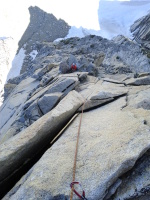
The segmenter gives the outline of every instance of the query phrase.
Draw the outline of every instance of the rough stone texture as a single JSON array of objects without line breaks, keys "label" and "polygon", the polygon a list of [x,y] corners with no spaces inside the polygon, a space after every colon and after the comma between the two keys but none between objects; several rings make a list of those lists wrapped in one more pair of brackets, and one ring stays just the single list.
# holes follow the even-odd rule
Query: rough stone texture
[{"label": "rough stone texture", "polygon": [[90,63],[86,63],[88,64],[84,64],[81,66],[80,67],[78,70],[82,72],[84,72],[84,71],[89,73],[89,75],[97,76],[98,74],[98,70],[95,65],[96,64]]},{"label": "rough stone texture", "polygon": [[[94,86],[89,89],[88,88],[88,93],[86,93],[86,90],[81,91],[81,94],[85,97],[86,94],[88,98],[89,99],[85,102],[84,109],[84,110],[88,110],[101,105],[106,104],[104,103],[109,102],[113,100],[114,100],[114,98],[127,94],[128,90],[128,89],[125,88],[123,84],[117,85],[113,83],[107,82],[98,81]],[[85,92],[85,96],[84,94]],[[81,108],[80,109],[81,111]]]},{"label": "rough stone texture", "polygon": [[105,200],[110,199],[112,196],[116,191],[120,185],[121,185],[122,181],[121,179],[117,179],[117,180],[109,189],[107,194],[104,199]]},{"label": "rough stone texture", "polygon": [[[114,200],[136,199],[141,200],[148,200],[149,198],[149,154],[149,150],[143,157],[139,159],[131,171],[128,172],[121,177],[122,183],[118,189],[116,193],[111,199]],[[150,111],[144,107],[139,107],[141,108],[135,109],[139,103],[140,102],[144,100],[142,99],[149,99],[149,97],[150,91],[149,93],[150,86],[134,86],[129,89],[127,100],[127,105],[129,105],[124,108],[124,110],[130,110],[130,112],[144,124],[148,125],[150,128]]]},{"label": "rough stone texture", "polygon": [[57,20],[57,19],[53,14],[49,14],[45,12],[36,6],[34,7],[30,6],[32,7],[29,7],[30,17],[30,22],[27,28],[19,42],[19,49],[25,44],[27,43],[26,49],[30,52],[33,50],[36,42],[42,42],[44,41],[51,42],[58,38],[62,38],[66,36],[67,35],[70,28],[70,27],[65,21],[61,19]]},{"label": "rough stone texture", "polygon": [[[3,137],[3,136],[14,122],[16,119],[18,115],[20,115],[21,112],[23,108],[25,101],[26,101],[29,94],[33,89],[34,88],[39,84],[39,81],[35,81],[35,79],[29,78],[22,81],[18,86],[17,85],[13,91],[13,93],[11,93],[0,109],[0,115],[3,116],[0,120],[0,138]],[[1,138],[0,140],[1,142]]]},{"label": "rough stone texture", "polygon": [[146,76],[146,77],[137,78],[135,79],[133,78],[126,81],[124,82],[128,85],[138,85],[136,86],[141,85],[150,85],[150,76]]},{"label": "rough stone texture", "polygon": [[97,67],[99,67],[102,63],[105,57],[105,55],[102,51],[101,54],[100,52],[98,56],[97,54],[97,58],[96,56],[94,63],[96,66]]},{"label": "rough stone texture", "polygon": [[49,142],[50,142],[73,115],[76,111],[82,104],[83,103],[83,99],[77,92],[73,91],[72,91],[60,102],[54,110],[48,113],[41,118],[19,134],[10,139],[1,145],[0,150],[0,183],[2,184],[3,181],[22,165],[29,160],[41,149]]},{"label": "rough stone texture", "polygon": [[[86,191],[86,195],[89,200],[96,200],[103,199],[106,194],[108,189],[117,179],[121,175],[133,167],[136,161],[150,146],[150,131],[148,126],[144,124],[129,111],[122,110],[122,108],[126,103],[125,97],[123,97],[113,102],[100,108],[84,113],[81,130],[77,163],[76,180],[81,182]],[[72,180],[72,175],[73,161],[75,150],[77,133],[77,129],[79,124],[80,115],[65,132],[61,138],[46,152],[40,160],[19,183],[19,185],[16,185],[13,190],[14,192],[7,195],[4,199],[40,199],[41,195],[43,199],[54,199],[57,195],[62,195],[64,199],[69,199],[70,189],[69,185]],[[73,199],[76,199],[75,195]]]},{"label": "rough stone texture", "polygon": [[136,164],[134,168],[127,175],[122,178],[122,183],[117,192],[113,198],[113,200],[117,200],[134,199],[141,199],[139,198],[140,196],[143,200],[145,195],[145,199],[148,200],[149,199],[148,195],[146,199],[146,195],[149,193],[150,193],[150,157],[150,152],[147,152]]},{"label": "rough stone texture", "polygon": [[[83,38],[70,38],[66,40],[63,40],[56,44],[54,43],[45,42],[39,43],[35,45],[35,49],[38,53],[35,59],[30,62],[27,60],[25,64],[23,64],[23,68],[25,72],[20,76],[9,81],[9,83],[16,84],[20,83],[20,81],[24,79],[28,76],[32,76],[36,71],[46,67],[50,64],[56,63],[60,67],[60,63],[64,63],[62,68],[63,68],[62,72],[65,73],[69,70],[70,70],[70,66],[68,62],[76,61],[79,70],[81,67],[81,71],[87,71],[94,75],[104,74],[131,74],[131,72],[136,73],[150,72],[150,67],[149,58],[144,54],[139,46],[132,41],[127,39],[123,36],[120,36],[116,39],[112,40],[108,40],[98,36],[87,36]],[[58,74],[58,70],[56,74],[54,77]],[[66,72],[66,68],[67,66],[67,70]]]},{"label": "rough stone texture", "polygon": [[24,107],[26,108],[38,98],[42,97],[45,94],[49,94],[58,92],[62,92],[67,94],[70,91],[76,86],[77,82],[78,82],[77,77],[65,78],[61,77],[57,79],[56,80],[56,81],[44,88],[40,88],[42,89],[31,96],[31,97],[26,103]]},{"label": "rough stone texture", "polygon": [[[16,87],[5,102],[1,110],[0,115],[4,117],[0,120],[1,128],[0,140],[2,153],[0,155],[8,158],[4,163],[4,165],[0,164],[0,171],[2,176],[10,176],[13,170],[29,160],[33,162],[32,155],[41,147],[45,146],[52,138],[59,130],[63,128],[70,118],[65,118],[67,114],[62,114],[59,120],[54,115],[50,120],[49,113],[53,113],[58,108],[59,104],[54,106],[51,111],[39,119],[41,109],[37,102],[44,96],[53,96],[57,92],[62,93],[60,98],[63,99],[71,90],[75,90],[83,97],[87,100],[83,117],[77,164],[77,168],[76,179],[81,182],[86,192],[87,198],[96,200],[112,198],[114,193],[123,187],[126,191],[126,195],[131,194],[135,199],[135,195],[142,190],[147,191],[137,196],[139,200],[149,197],[148,181],[144,182],[145,176],[142,176],[141,187],[136,183],[137,193],[131,189],[131,185],[125,186],[119,182],[127,180],[126,172],[132,168],[136,171],[134,164],[138,160],[140,166],[147,160],[147,155],[144,160],[138,158],[150,147],[150,90],[149,79],[150,65],[148,56],[143,51],[139,45],[123,36],[118,36],[112,40],[108,40],[101,37],[89,35],[83,38],[71,38],[55,43],[51,43],[47,42],[37,43],[30,48],[26,47],[27,51],[36,46],[38,53],[34,61],[27,56],[24,63],[24,73],[14,79],[9,80],[9,84],[16,84]],[[16,185],[5,198],[17,200],[26,199],[69,199],[70,189],[69,185],[72,180],[72,171],[76,137],[79,120],[79,116],[70,125],[63,134],[52,147],[43,156],[39,161]],[[63,74],[59,71],[59,67],[62,62],[66,62],[69,67],[72,62],[77,62],[78,71],[73,73]],[[67,110],[70,105],[64,103],[57,113]],[[53,129],[51,137],[47,131],[51,125],[57,125]],[[130,174],[131,183],[136,182],[132,176]],[[66,119],[65,123],[61,124],[58,121]],[[78,105],[75,109],[82,109]],[[43,134],[36,135],[35,132]],[[38,120],[31,125],[34,120]],[[15,152],[13,157],[11,152]],[[54,124],[53,120],[58,122]],[[7,153],[11,155],[7,157]],[[44,136],[43,131],[46,131]]]},{"label": "rough stone texture", "polygon": [[128,97],[128,105],[136,108],[142,108],[146,110],[150,110],[150,86],[142,86],[140,87],[132,88],[130,91],[130,95]]},{"label": "rough stone texture", "polygon": [[34,123],[36,120],[40,118],[43,114],[40,109],[38,105],[38,103],[36,99],[29,107],[25,110],[24,117],[28,119],[30,124]]},{"label": "rough stone texture", "polygon": [[5,84],[4,89],[4,95],[5,93],[4,98],[5,99],[6,99],[16,86],[16,84],[7,83],[9,84]]},{"label": "rough stone texture", "polygon": [[55,93],[51,94],[47,94],[42,97],[38,100],[38,105],[43,114],[45,114],[51,110],[59,101],[61,96],[62,96],[62,93]]},{"label": "rough stone texture", "polygon": [[133,25],[130,28],[131,32],[133,32],[133,34],[135,41],[141,44],[145,47],[149,49],[150,49],[150,25],[149,27],[150,21],[150,13],[145,16],[135,21]]}]

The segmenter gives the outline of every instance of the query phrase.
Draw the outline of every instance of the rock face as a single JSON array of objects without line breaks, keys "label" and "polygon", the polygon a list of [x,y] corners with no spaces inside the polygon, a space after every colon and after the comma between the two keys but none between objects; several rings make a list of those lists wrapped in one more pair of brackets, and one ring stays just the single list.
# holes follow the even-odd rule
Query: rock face
[{"label": "rock face", "polygon": [[[141,52],[141,47],[134,42],[122,36],[119,36],[110,41],[101,37],[91,35],[81,39],[77,38],[73,38],[54,43],[44,42],[39,45],[38,55],[24,73],[8,82],[7,98],[0,110],[0,116],[3,116],[0,121],[0,197],[4,200],[50,199],[65,200],[69,200],[70,190],[70,184],[72,181],[74,157],[75,152],[77,135],[82,109],[84,110],[81,126],[79,141],[76,170],[76,176],[75,180],[81,182],[86,194],[86,198],[90,200],[102,200],[149,199],[150,193],[149,153],[150,145],[150,69],[149,58]],[[75,72],[70,71],[71,62],[75,62],[78,68]],[[74,193],[73,200],[77,199]],[[37,161],[34,157],[38,157]],[[26,169],[23,174],[24,167]],[[8,187],[12,181],[12,185]]]},{"label": "rock face", "polygon": [[[150,50],[150,12],[149,14],[141,18],[136,21],[135,22],[131,27],[130,29],[132,33],[133,32],[134,39],[139,43]],[[150,58],[150,55],[149,56]]]},{"label": "rock face", "polygon": [[[58,43],[53,43],[43,42],[36,45],[36,49],[38,53],[35,60],[28,61],[24,64],[22,69],[21,76],[17,77],[12,80],[11,79],[7,82],[13,84],[18,83],[25,78],[34,74],[34,78],[39,76],[39,77],[43,78],[43,82],[50,78],[50,74],[46,73],[58,65],[61,73],[70,73],[70,66],[72,62],[77,63],[78,71],[83,72],[87,72],[91,75],[98,76],[99,73],[103,78],[103,73],[110,74],[122,74],[139,73],[150,72],[150,67],[149,58],[142,52],[140,47],[132,41],[128,39],[123,36],[119,36],[110,41],[101,37],[97,36],[90,35],[85,37],[81,39],[77,38],[72,38],[65,40],[63,40]],[[42,77],[45,73],[46,77]],[[35,73],[36,69],[38,71]]]},{"label": "rock face", "polygon": [[24,48],[28,51],[26,52],[30,52],[33,50],[36,43],[37,42],[42,42],[44,41],[51,42],[58,38],[63,38],[67,35],[70,28],[70,26],[64,21],[60,19],[58,21],[57,19],[53,14],[49,14],[45,12],[36,6],[34,7],[30,6],[32,7],[29,7],[30,18],[30,22],[27,28],[19,42],[19,49],[25,45],[25,44],[28,45]]},{"label": "rock face", "polygon": [[[51,141],[66,122],[72,117],[75,112],[83,103],[83,98],[77,92],[73,91],[71,92],[70,92],[68,96],[65,97],[55,109],[42,117],[31,126],[15,137],[13,137],[10,143],[10,139],[7,144],[10,147],[7,147],[5,142],[5,146],[1,145],[0,152],[0,159],[2,163],[0,165],[2,167],[0,170],[1,171],[0,176],[0,182],[1,182],[7,178],[10,174],[14,172],[16,168],[17,168],[25,162],[26,162],[27,156],[29,161],[30,158],[29,158],[32,154],[32,158],[39,150],[43,148],[43,144]],[[10,163],[12,163],[11,167]]]},{"label": "rock face", "polygon": [[[127,171],[132,168],[139,156],[141,156],[150,146],[150,134],[149,127],[146,125],[138,118],[133,115],[129,108],[123,109],[126,105],[126,100],[124,96],[116,101],[97,109],[84,113],[83,117],[78,155],[76,176],[76,180],[81,180],[82,184],[85,188],[88,199],[103,199],[107,193],[107,191],[112,184],[117,180],[117,178]],[[77,128],[79,124],[80,116],[79,116],[56,143],[48,150],[40,160],[19,183],[19,188],[17,184],[8,197],[7,195],[4,199],[30,199],[28,198],[38,199],[42,196],[43,199],[59,199],[62,195],[62,199],[67,199],[70,191],[69,184],[72,180],[72,172],[73,160],[75,149],[75,142],[77,135]]]}]

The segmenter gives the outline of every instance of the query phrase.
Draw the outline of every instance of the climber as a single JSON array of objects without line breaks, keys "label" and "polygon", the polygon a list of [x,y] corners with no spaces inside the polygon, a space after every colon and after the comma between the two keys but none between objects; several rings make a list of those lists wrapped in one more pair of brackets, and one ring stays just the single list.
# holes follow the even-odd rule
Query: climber
[{"label": "climber", "polygon": [[71,66],[72,73],[73,72],[77,70],[77,67],[75,63],[74,62]]}]

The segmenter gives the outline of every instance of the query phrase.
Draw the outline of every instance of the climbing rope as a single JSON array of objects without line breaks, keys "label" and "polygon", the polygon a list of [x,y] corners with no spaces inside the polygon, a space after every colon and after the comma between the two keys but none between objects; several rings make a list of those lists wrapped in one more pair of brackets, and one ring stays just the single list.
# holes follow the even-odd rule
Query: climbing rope
[{"label": "climbing rope", "polygon": [[82,191],[82,192],[81,196],[74,188],[73,191],[80,199],[87,200],[86,196],[85,198],[85,192],[82,188],[81,184],[78,182],[72,182],[70,185],[71,188],[73,188],[75,184],[77,184],[81,187]]},{"label": "climbing rope", "polygon": [[82,106],[81,116],[80,117],[80,121],[78,129],[77,138],[75,153],[74,161],[73,170],[73,176],[72,183],[70,185],[71,188],[70,199],[71,200],[73,199],[73,191],[80,199],[87,200],[87,198],[85,198],[85,191],[82,189],[82,194],[81,195],[74,189],[74,185],[77,184],[82,188],[81,186],[81,184],[80,183],[75,181],[76,166],[77,156],[78,151],[79,137],[80,133],[81,125],[83,114],[84,107],[87,100],[89,96],[93,93],[94,93],[93,87],[91,88],[92,92],[90,91],[85,100]]},{"label": "climbing rope", "polygon": [[83,113],[85,103],[84,101],[82,108],[81,116],[80,117],[80,121],[78,129],[77,139],[76,146],[74,161],[73,170],[73,179],[71,184],[70,185],[71,189],[70,200],[74,199],[73,198],[73,191],[80,199],[84,199],[86,200],[85,195],[85,193],[83,189],[83,193],[81,196],[74,188],[74,184],[79,184],[80,186],[82,185],[78,182],[75,182],[75,177],[76,167],[76,163],[78,150],[79,138],[81,125]]}]

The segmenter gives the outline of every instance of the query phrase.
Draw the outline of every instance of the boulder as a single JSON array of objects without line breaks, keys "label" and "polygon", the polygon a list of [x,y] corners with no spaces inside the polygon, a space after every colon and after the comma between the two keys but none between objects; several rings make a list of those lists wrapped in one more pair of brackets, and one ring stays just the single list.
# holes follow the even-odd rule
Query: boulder
[{"label": "boulder", "polygon": [[69,66],[69,65],[66,61],[62,61],[59,66],[59,71],[63,74],[67,73],[71,73],[71,66]]},{"label": "boulder", "polygon": [[86,64],[82,64],[78,70],[81,72],[88,72],[89,75],[96,76],[98,75],[98,68],[94,65],[96,64],[90,63],[84,63]]},{"label": "boulder", "polygon": [[59,102],[60,98],[62,95],[62,93],[53,93],[51,94],[46,94],[38,100],[38,105],[43,114],[45,114],[51,110],[52,110],[53,107],[55,107],[55,105]]}]

